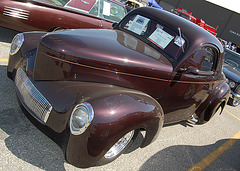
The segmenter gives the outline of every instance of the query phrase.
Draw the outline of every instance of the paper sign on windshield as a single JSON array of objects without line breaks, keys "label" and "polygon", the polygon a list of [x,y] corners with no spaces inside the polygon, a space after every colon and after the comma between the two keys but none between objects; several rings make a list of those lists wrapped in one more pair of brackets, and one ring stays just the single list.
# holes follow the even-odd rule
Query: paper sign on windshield
[{"label": "paper sign on windshield", "polygon": [[130,25],[128,29],[129,30],[139,35],[142,33],[149,21],[149,19],[139,15],[138,14]]},{"label": "paper sign on windshield", "polygon": [[110,13],[111,7],[110,3],[104,1],[103,8],[103,15],[110,16]]},{"label": "paper sign on windshield", "polygon": [[165,49],[169,43],[173,40],[174,37],[169,34],[161,29],[159,28],[158,28],[150,35],[151,36],[147,39],[151,41],[158,46],[163,49]]}]

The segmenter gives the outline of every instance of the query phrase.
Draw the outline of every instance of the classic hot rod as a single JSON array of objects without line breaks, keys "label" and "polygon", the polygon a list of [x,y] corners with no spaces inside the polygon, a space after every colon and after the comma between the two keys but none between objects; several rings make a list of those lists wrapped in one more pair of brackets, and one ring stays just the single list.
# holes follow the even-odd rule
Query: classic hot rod
[{"label": "classic hot rod", "polygon": [[144,7],[133,10],[117,24],[113,24],[114,30],[98,29],[67,30],[54,32],[35,32],[21,33],[15,36],[11,45],[9,62],[7,70],[8,77],[15,81],[17,95],[24,108],[42,124],[57,133],[69,130],[66,136],[64,149],[66,160],[77,167],[89,167],[109,163],[120,155],[131,145],[139,131],[146,131],[141,147],[145,147],[155,140],[164,124],[191,119],[200,124],[207,123],[216,112],[221,112],[227,103],[230,91],[222,70],[224,51],[219,41],[212,35],[202,28],[180,17],[166,11],[148,7]]}]

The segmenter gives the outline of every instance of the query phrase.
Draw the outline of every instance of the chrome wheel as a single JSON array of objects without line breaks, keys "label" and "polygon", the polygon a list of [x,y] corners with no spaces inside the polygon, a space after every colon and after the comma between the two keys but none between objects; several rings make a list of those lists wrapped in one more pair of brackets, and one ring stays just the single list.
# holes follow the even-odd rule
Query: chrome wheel
[{"label": "chrome wheel", "polygon": [[240,103],[240,99],[238,98],[234,98],[233,101],[233,106],[238,106]]},{"label": "chrome wheel", "polygon": [[131,141],[133,137],[134,133],[134,130],[131,131],[126,134],[116,142],[104,156],[107,160],[108,159],[112,158],[116,156],[124,150]]},{"label": "chrome wheel", "polygon": [[228,103],[230,105],[235,107],[239,105],[240,103],[240,98],[238,97],[232,97],[234,98],[229,98]]}]

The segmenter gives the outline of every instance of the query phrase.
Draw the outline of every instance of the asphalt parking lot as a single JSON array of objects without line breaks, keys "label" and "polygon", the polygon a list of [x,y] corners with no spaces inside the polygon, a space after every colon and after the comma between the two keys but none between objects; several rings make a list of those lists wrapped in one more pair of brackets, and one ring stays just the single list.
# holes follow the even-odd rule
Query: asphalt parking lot
[{"label": "asphalt parking lot", "polygon": [[[113,162],[107,165],[89,168],[83,170],[138,170],[142,171],[149,170],[161,170],[165,171],[188,170],[192,170],[196,171],[201,170],[240,170],[240,106],[236,107],[227,106],[221,115],[215,116],[211,121],[204,125],[194,125],[184,122],[164,126],[160,135],[155,142],[145,148],[141,149],[138,147],[142,138],[141,133],[137,138],[135,142],[128,151]],[[34,126],[25,116],[19,107],[16,98],[14,84],[11,80],[7,78],[6,73],[9,49],[11,40],[17,32],[1,27],[0,28],[0,101],[1,106],[0,111],[0,170],[56,170],[60,171],[67,170],[82,170],[67,163],[64,159],[64,155],[60,147]]]}]

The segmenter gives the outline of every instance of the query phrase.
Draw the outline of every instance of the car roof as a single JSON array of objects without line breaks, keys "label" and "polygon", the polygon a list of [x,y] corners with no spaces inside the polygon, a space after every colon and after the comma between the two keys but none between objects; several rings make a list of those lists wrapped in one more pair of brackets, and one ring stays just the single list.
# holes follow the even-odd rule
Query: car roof
[{"label": "car roof", "polygon": [[204,29],[197,25],[179,16],[164,10],[156,9],[158,8],[146,7],[142,7],[134,10],[134,12],[140,13],[145,15],[156,20],[159,20],[167,24],[176,29],[180,26],[181,31],[187,38],[189,42],[189,49],[191,45],[191,47],[195,47],[201,44],[211,44],[215,45],[220,52],[221,54],[224,51],[222,46],[219,40],[214,36]]}]

